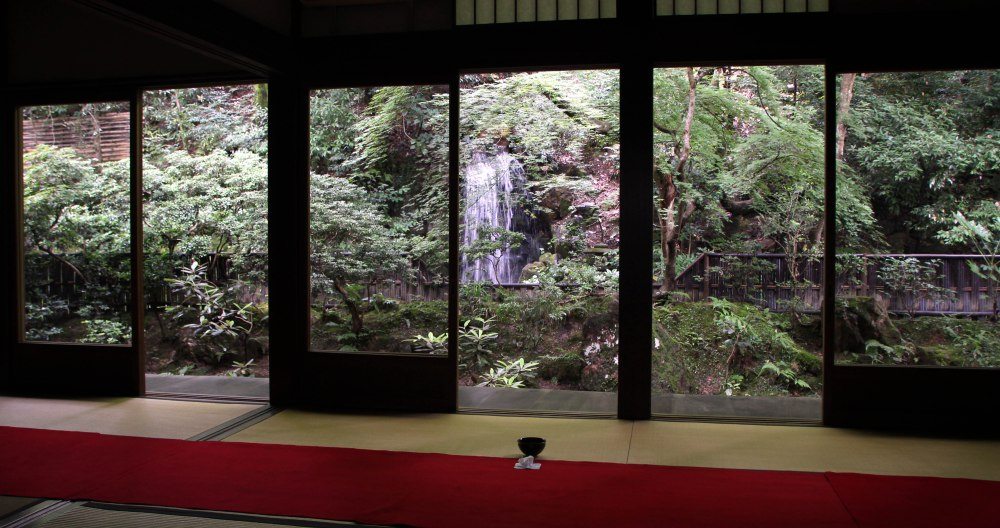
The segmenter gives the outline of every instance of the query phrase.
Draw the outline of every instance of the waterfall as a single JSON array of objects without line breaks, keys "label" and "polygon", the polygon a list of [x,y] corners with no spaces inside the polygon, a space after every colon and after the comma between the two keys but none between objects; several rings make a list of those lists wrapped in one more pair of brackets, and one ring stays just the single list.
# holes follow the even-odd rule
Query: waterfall
[{"label": "waterfall", "polygon": [[[505,150],[493,157],[480,152],[474,153],[471,161],[465,170],[463,198],[465,204],[462,246],[469,246],[478,239],[481,229],[489,227],[515,231],[515,206],[513,199],[518,188],[523,185],[524,171],[520,162]],[[461,276],[463,282],[491,282],[495,284],[517,283],[524,263],[520,246],[496,251],[494,256],[471,260],[463,254]]]}]

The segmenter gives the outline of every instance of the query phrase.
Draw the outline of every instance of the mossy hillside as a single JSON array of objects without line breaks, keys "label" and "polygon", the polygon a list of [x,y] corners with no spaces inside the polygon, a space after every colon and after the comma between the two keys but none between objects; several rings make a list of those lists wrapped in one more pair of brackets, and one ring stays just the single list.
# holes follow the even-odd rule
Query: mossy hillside
[{"label": "mossy hillside", "polygon": [[[816,395],[821,389],[821,366],[818,327],[810,321],[803,325],[787,314],[773,313],[750,304],[718,301],[714,302],[686,302],[666,304],[654,308],[654,347],[653,351],[654,391],[672,393],[753,395]],[[778,366],[780,373],[764,367],[768,364]]]}]

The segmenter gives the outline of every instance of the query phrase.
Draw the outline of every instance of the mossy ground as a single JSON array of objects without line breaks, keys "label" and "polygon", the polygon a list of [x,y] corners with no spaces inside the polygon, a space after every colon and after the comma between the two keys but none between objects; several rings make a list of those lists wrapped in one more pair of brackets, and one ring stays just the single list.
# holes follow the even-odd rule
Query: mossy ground
[{"label": "mossy ground", "polygon": [[[821,392],[821,336],[818,323],[807,316],[800,316],[798,321],[789,314],[775,313],[744,303],[727,303],[723,310],[710,302],[680,302],[658,306],[654,309],[653,392],[689,394],[724,394],[762,396],[777,395],[816,396]],[[762,370],[767,362],[782,368],[784,376],[769,370]]]},{"label": "mossy ground", "polygon": [[904,339],[913,344],[915,351],[914,359],[917,364],[962,367],[1000,367],[1000,324],[984,319],[977,319],[939,316],[924,316],[912,318],[904,317],[893,320]]}]

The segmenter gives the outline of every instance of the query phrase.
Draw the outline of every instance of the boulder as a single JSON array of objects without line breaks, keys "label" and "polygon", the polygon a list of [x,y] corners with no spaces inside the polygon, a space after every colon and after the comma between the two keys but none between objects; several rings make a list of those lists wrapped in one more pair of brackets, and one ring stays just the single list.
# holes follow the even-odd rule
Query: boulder
[{"label": "boulder", "polygon": [[573,189],[568,186],[555,185],[547,188],[541,194],[539,198],[539,204],[544,208],[543,212],[548,216],[551,216],[550,220],[558,220],[564,218],[568,215],[573,204],[574,193]]},{"label": "boulder", "polygon": [[599,213],[600,209],[595,203],[589,202],[577,204],[571,208],[571,214],[585,219],[594,217]]},{"label": "boulder", "polygon": [[527,264],[521,271],[520,280],[523,282],[527,282],[536,276],[547,267],[546,263],[540,260],[538,260]]}]

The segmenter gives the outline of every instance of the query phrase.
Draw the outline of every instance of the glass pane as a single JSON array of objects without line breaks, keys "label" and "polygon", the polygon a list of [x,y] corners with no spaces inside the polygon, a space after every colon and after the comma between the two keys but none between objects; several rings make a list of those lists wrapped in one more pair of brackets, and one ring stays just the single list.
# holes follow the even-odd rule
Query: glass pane
[{"label": "glass pane", "polygon": [[130,115],[128,102],[26,107],[22,112],[23,170],[24,307],[26,340],[105,344],[126,344],[130,342],[132,331],[128,304],[130,288]]},{"label": "glass pane", "polygon": [[619,130],[619,76],[617,70],[464,75],[461,81],[461,198],[460,397],[460,406],[498,409],[615,412],[618,366]]},{"label": "glass pane", "polygon": [[594,19],[599,18],[599,0],[580,0],[579,5],[579,19]]},{"label": "glass pane", "polygon": [[829,10],[829,0],[808,0],[808,4],[807,7],[809,12],[824,12]]},{"label": "glass pane", "polygon": [[576,20],[579,16],[577,8],[577,0],[558,0],[559,20]]},{"label": "glass pane", "polygon": [[696,6],[697,14],[717,14],[718,0],[697,0]]},{"label": "glass pane", "polygon": [[449,86],[394,86],[390,87],[319,90],[311,94],[311,148],[310,233],[312,281],[311,347],[317,350],[352,352],[359,351],[446,355],[448,334],[449,191],[448,186]]},{"label": "glass pane", "polygon": [[494,0],[476,0],[475,23],[478,24],[487,24],[495,22],[494,15],[495,15],[496,1]]},{"label": "glass pane", "polygon": [[538,21],[550,21],[557,20],[557,12],[558,0],[538,0],[535,7]]},{"label": "glass pane", "polygon": [[653,413],[662,414],[819,420],[822,385],[822,333],[821,329],[824,186],[824,71],[822,66],[726,67],[661,68],[654,71],[654,184],[657,214],[652,251],[655,267],[653,367]]},{"label": "glass pane", "polygon": [[616,18],[617,0],[600,0],[601,18]]},{"label": "glass pane", "polygon": [[517,22],[536,21],[536,12],[535,10],[536,4],[535,0],[517,0]]},{"label": "glass pane", "polygon": [[763,0],[762,3],[764,13],[781,13],[785,11],[784,6],[785,0]]},{"label": "glass pane", "polygon": [[762,0],[741,0],[741,12],[745,14],[754,14],[762,12]]},{"label": "glass pane", "polygon": [[515,16],[516,0],[497,0],[497,22],[502,23],[515,22],[516,20]]},{"label": "glass pane", "polygon": [[456,0],[456,25],[469,25],[475,23],[474,15],[475,9],[475,2],[478,0]]},{"label": "glass pane", "polygon": [[736,14],[740,12],[740,0],[720,0],[718,10],[720,14]]},{"label": "glass pane", "polygon": [[[266,382],[234,379],[269,377],[267,253],[267,85],[230,86],[148,91],[143,93],[143,192],[146,373],[175,375],[147,377],[148,391],[254,396],[267,397]],[[228,376],[214,380],[194,380],[191,375]]]},{"label": "glass pane", "polygon": [[997,174],[1000,143],[996,134],[1000,120],[995,109],[1000,101],[1000,75],[994,70],[962,70],[941,72],[845,74],[838,79],[837,212],[837,245],[836,361],[841,364],[954,367],[1000,367],[1000,326],[997,322],[1000,275],[1000,178]]},{"label": "glass pane", "polygon": [[807,0],[785,0],[785,12],[807,12]]}]

